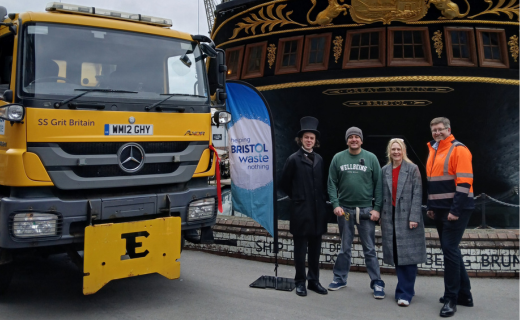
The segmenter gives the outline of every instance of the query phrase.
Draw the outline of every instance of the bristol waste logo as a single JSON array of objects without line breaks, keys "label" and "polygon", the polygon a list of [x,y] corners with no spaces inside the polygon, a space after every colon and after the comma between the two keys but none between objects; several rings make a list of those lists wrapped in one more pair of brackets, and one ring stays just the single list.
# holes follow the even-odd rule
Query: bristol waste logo
[{"label": "bristol waste logo", "polygon": [[231,174],[235,185],[242,188],[252,190],[266,185],[272,181],[272,154],[271,129],[269,125],[262,121],[251,119],[242,118],[233,125],[229,130],[228,140],[230,158]]}]

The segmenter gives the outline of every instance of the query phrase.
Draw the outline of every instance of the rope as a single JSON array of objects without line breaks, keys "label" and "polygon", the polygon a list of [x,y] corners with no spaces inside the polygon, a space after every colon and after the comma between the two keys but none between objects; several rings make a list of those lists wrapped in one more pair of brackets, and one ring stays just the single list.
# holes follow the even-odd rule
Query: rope
[{"label": "rope", "polygon": [[488,195],[486,195],[486,197],[497,203],[507,206],[512,207],[518,207],[516,208],[520,207],[520,205],[506,203],[498,200]]},{"label": "rope", "polygon": [[[506,203],[496,199],[486,194],[486,197],[495,202],[506,206],[515,207],[520,207],[520,205]],[[286,196],[285,197],[277,199],[277,201],[281,201],[285,200],[289,198],[290,197]],[[476,199],[477,199],[481,197],[483,195],[481,194],[473,198]],[[422,205],[421,207],[425,209],[426,209],[426,205]],[[327,201],[327,203],[331,203],[329,202]]]}]

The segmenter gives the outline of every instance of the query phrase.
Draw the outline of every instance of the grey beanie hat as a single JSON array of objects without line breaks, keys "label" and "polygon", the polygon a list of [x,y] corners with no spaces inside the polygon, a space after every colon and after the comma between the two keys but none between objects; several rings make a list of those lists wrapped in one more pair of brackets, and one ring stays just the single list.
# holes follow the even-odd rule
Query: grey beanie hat
[{"label": "grey beanie hat", "polygon": [[351,127],[346,131],[345,140],[348,140],[348,137],[351,135],[358,135],[361,139],[363,142],[363,135],[362,130],[356,127]]}]

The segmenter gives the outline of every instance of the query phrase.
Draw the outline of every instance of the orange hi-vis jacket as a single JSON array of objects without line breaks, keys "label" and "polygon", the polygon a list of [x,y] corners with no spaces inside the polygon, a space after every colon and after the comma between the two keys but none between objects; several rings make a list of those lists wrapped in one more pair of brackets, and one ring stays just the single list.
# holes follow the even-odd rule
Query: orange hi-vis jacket
[{"label": "orange hi-vis jacket", "polygon": [[459,216],[463,210],[470,209],[474,209],[473,180],[472,156],[468,148],[463,144],[455,139],[454,135],[451,135],[445,139],[440,141],[436,151],[433,147],[435,140],[428,143],[429,155],[426,167],[428,192],[427,209],[431,210],[436,208],[441,209],[449,209],[450,213]]}]

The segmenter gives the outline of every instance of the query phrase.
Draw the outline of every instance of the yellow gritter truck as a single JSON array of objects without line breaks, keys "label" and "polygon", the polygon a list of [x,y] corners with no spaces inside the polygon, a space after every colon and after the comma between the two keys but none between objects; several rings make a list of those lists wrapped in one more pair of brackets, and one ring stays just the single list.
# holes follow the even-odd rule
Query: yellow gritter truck
[{"label": "yellow gritter truck", "polygon": [[55,2],[47,5],[46,12],[12,14],[0,6],[0,293],[7,289],[13,273],[13,259],[20,254],[50,254],[67,252],[84,271],[83,294],[93,294],[111,280],[157,272],[172,280],[180,276],[180,254],[185,234],[199,235],[199,241],[211,242],[217,211],[217,188],[208,184],[208,178],[215,174],[216,159],[212,147],[211,120],[223,125],[231,119],[229,113],[220,110],[211,116],[211,105],[223,106],[225,99],[225,65],[222,51],[217,49],[209,38],[171,30],[171,20],[137,14]]}]

